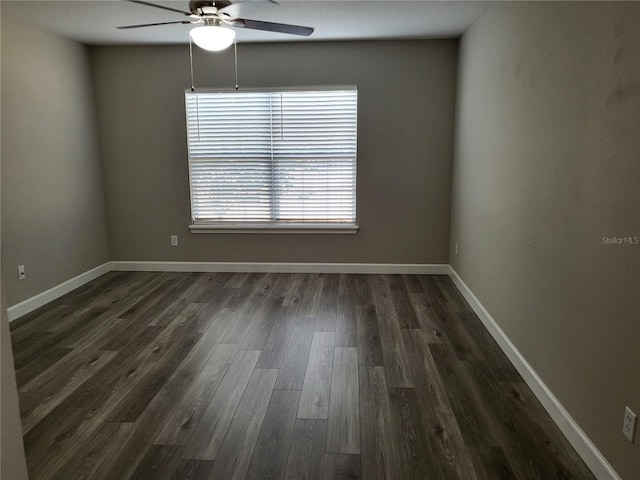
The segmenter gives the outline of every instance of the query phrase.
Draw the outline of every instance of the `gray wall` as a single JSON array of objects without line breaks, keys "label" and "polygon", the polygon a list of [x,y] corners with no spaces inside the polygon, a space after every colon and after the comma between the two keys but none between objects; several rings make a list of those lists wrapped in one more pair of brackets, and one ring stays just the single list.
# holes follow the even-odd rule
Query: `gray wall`
[{"label": "gray wall", "polygon": [[[188,46],[164,47],[95,47],[93,51],[112,260],[424,263],[448,263],[451,170],[453,141],[457,41],[417,41],[413,42],[375,42],[238,45],[240,87],[266,87],[312,85],[358,85],[359,97],[357,220],[362,230],[356,235],[189,234],[190,217],[183,89],[190,87]],[[230,87],[234,86],[233,49],[215,55],[194,48],[196,87]],[[170,234],[179,234],[180,246],[172,249],[169,244]]]},{"label": "gray wall", "polygon": [[[59,36],[44,32],[12,17],[2,11],[2,64],[1,109],[2,123],[1,170],[2,272],[8,304],[12,305],[48,289],[109,260],[104,200],[97,135],[95,106],[88,48]],[[26,280],[18,281],[16,267],[25,264],[27,275]]]},{"label": "gray wall", "polygon": [[[582,3],[495,5],[464,35],[461,44],[453,187],[451,263],[520,351],[623,479],[640,478],[640,440],[632,446],[621,434],[624,405],[640,414],[640,245],[603,245],[602,237],[640,236],[640,3]],[[459,255],[454,254],[455,242],[459,242]]]}]

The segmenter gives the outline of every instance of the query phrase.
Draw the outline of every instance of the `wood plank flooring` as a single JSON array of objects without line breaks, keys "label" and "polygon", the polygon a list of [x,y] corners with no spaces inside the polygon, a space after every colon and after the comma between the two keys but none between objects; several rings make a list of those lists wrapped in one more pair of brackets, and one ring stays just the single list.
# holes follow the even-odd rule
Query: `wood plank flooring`
[{"label": "wood plank flooring", "polygon": [[447,276],[388,275],[111,272],[11,324],[26,455],[31,480],[125,479],[320,479],[405,480],[594,479]]}]

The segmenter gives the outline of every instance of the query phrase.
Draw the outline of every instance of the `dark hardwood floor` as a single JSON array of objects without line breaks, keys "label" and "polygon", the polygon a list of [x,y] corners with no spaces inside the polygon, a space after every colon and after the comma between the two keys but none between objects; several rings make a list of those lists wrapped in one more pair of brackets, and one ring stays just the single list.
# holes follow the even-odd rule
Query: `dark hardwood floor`
[{"label": "dark hardwood floor", "polygon": [[26,453],[31,480],[58,479],[366,479],[488,479],[594,479],[451,282],[447,276],[383,275],[111,272],[11,324]]}]

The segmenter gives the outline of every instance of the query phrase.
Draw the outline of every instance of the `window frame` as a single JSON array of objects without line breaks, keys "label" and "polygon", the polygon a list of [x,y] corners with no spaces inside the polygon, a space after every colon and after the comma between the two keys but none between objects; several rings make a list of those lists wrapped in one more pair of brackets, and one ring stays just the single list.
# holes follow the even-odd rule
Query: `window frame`
[{"label": "window frame", "polygon": [[188,94],[209,93],[257,93],[309,91],[326,91],[353,90],[357,93],[357,86],[351,85],[332,85],[325,86],[286,87],[268,88],[244,88],[239,91],[233,88],[185,90],[185,124],[187,136],[189,191],[189,198],[191,217],[190,231],[197,234],[208,233],[231,233],[320,234],[356,234],[359,229],[357,222],[357,162],[358,118],[357,109],[355,118],[356,132],[356,151],[354,161],[354,186],[353,190],[354,214],[354,223],[348,222],[331,223],[327,222],[292,222],[262,221],[217,221],[195,222],[193,212],[193,192],[191,168],[191,159],[189,139],[188,112]]}]

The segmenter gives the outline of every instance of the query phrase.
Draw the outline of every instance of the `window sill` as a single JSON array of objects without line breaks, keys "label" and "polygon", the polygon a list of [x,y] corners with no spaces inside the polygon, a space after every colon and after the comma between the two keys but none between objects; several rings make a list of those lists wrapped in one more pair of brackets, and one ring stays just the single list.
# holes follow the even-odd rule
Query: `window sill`
[{"label": "window sill", "polygon": [[227,223],[229,224],[193,224],[189,226],[191,233],[206,234],[225,234],[232,233],[236,234],[240,233],[259,234],[355,234],[359,231],[359,226],[354,224],[259,224]]}]

